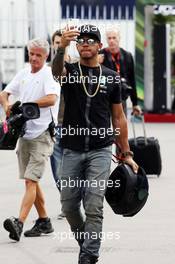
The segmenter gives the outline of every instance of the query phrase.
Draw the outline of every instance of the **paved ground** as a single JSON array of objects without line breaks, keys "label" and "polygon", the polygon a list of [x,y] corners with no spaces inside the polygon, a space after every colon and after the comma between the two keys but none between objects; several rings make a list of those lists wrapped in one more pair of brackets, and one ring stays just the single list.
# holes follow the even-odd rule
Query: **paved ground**
[{"label": "paved ground", "polygon": [[[174,134],[175,128],[175,124],[147,124],[147,128],[148,136],[154,136],[158,137],[160,141],[163,160],[163,170],[160,179],[154,176],[149,177],[150,191],[149,199],[143,210],[136,216],[130,219],[114,215],[110,208],[105,203],[104,232],[104,237],[110,235],[109,231],[114,233],[113,239],[104,239],[101,249],[101,256],[99,264],[115,263],[124,264],[150,264],[154,263],[163,264],[171,264],[175,263],[175,177],[174,173],[175,161],[175,138]],[[14,242],[9,240],[7,232],[2,227],[3,220],[7,217],[12,215],[16,216],[19,209],[19,205],[23,194],[23,183],[17,179],[17,163],[14,151],[0,151],[0,175],[1,179],[0,184],[0,263],[5,264],[46,264],[50,263],[55,264],[59,263],[68,264],[76,264],[77,260],[78,248],[76,242],[72,239],[66,239],[61,242],[58,236],[61,232],[69,232],[68,225],[65,220],[59,221],[55,218],[60,211],[59,194],[54,186],[49,165],[49,163],[42,184],[46,196],[48,212],[53,222],[56,233],[52,235],[36,238],[27,238],[23,237],[19,243]],[[24,229],[30,228],[36,216],[35,210],[33,210],[30,215]]]}]

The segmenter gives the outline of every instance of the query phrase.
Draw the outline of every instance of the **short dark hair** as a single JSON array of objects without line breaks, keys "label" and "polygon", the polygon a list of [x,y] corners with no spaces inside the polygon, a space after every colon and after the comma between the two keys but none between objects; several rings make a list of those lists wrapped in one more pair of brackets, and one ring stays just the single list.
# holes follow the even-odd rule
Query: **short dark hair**
[{"label": "short dark hair", "polygon": [[54,43],[54,40],[56,36],[57,36],[61,37],[62,35],[62,34],[61,30],[57,30],[53,33],[52,38],[52,43]]}]

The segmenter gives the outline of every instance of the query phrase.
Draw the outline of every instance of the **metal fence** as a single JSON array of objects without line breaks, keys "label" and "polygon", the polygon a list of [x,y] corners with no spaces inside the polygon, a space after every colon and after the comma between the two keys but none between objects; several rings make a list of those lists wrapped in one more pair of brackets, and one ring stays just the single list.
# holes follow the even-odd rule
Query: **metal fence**
[{"label": "metal fence", "polygon": [[124,6],[120,5],[98,5],[94,6],[90,5],[86,6],[84,5],[76,6],[78,5],[69,6],[71,5],[66,5],[61,8],[61,17],[64,19],[72,17],[74,18],[87,19],[91,20],[94,19],[102,19],[106,20],[107,19],[111,20],[118,19],[116,20],[127,19],[131,19],[131,21],[134,17],[135,8],[132,4],[131,6],[125,5]]}]

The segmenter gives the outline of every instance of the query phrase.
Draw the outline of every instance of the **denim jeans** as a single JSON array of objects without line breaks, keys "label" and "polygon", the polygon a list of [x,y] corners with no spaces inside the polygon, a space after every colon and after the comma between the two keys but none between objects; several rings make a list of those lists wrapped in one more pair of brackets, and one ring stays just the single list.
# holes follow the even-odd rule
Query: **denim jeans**
[{"label": "denim jeans", "polygon": [[63,154],[63,150],[59,145],[61,137],[61,127],[63,126],[57,126],[56,131],[56,141],[54,145],[54,149],[53,153],[50,158],[52,173],[57,187],[60,192],[60,167]]},{"label": "denim jeans", "polygon": [[[111,146],[105,148],[93,150],[88,152],[83,152],[73,151],[69,149],[63,149],[63,157],[60,171],[61,175],[61,195],[62,211],[64,212],[74,234],[81,248],[81,252],[83,252],[98,257],[101,240],[103,216],[103,204],[107,181],[110,173],[111,157]],[[84,219],[80,209],[82,200],[86,218]]]}]

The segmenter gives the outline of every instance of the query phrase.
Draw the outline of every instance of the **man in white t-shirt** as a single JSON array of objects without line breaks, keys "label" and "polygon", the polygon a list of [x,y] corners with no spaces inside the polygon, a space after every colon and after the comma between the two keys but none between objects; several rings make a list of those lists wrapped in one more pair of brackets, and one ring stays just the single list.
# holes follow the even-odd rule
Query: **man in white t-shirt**
[{"label": "man in white t-shirt", "polygon": [[9,218],[4,221],[4,227],[9,233],[9,237],[14,240],[19,241],[23,229],[23,225],[33,205],[34,205],[38,213],[39,218],[36,221],[35,225],[23,234],[27,237],[33,237],[50,233],[54,231],[50,220],[47,215],[43,194],[40,186],[39,181],[43,174],[46,162],[53,151],[53,145],[54,143],[48,130],[49,125],[54,118],[55,122],[57,119],[60,91],[60,85],[53,79],[50,66],[49,68],[45,63],[49,53],[49,44],[47,41],[40,39],[34,39],[29,42],[28,47],[30,67],[21,70],[7,86],[4,91],[0,93],[0,101],[7,115],[10,113],[10,107],[8,99],[10,94],[17,96],[22,103],[29,102],[33,102],[37,103],[40,109],[40,118],[27,121],[24,136],[19,139],[17,153],[19,166],[20,178],[24,179],[26,188],[18,218]]}]

